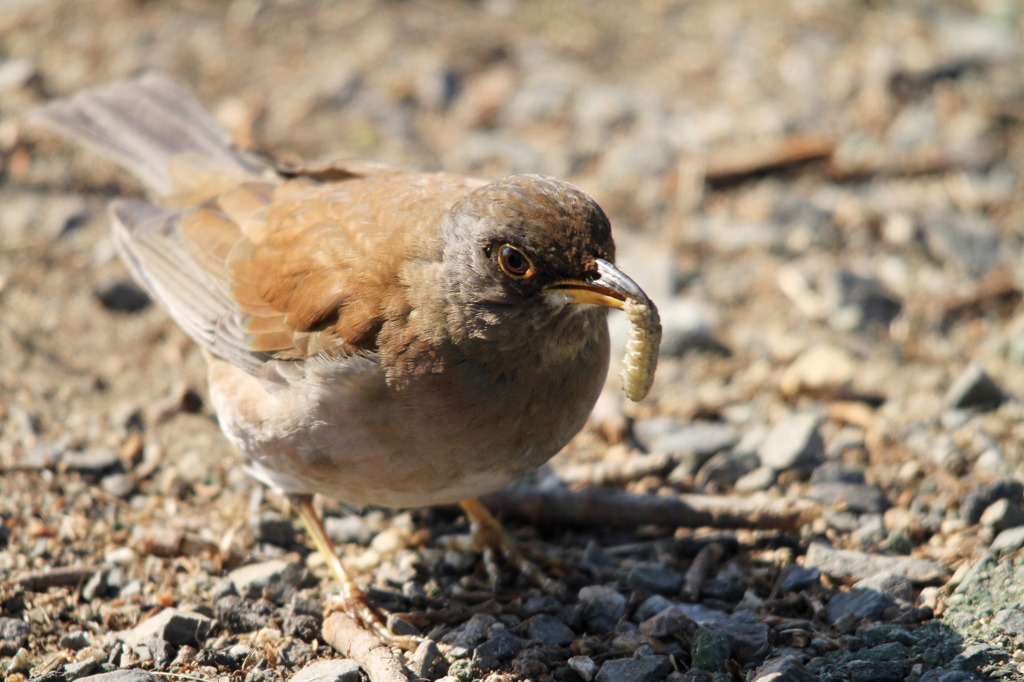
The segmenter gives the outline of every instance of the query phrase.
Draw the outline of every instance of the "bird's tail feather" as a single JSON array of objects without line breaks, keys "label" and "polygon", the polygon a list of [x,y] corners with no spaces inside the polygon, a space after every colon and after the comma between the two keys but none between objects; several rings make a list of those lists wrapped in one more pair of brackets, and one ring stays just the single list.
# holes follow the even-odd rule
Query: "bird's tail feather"
[{"label": "bird's tail feather", "polygon": [[56,101],[31,111],[28,120],[78,142],[84,146],[118,164],[137,178],[157,197],[169,197],[187,191],[181,184],[181,164],[172,161],[184,158],[204,176],[216,173],[239,176],[263,176],[270,167],[254,155],[232,146],[229,135],[204,110],[192,95],[168,77],[158,73],[149,73],[137,79],[122,81],[79,93],[69,99]]}]

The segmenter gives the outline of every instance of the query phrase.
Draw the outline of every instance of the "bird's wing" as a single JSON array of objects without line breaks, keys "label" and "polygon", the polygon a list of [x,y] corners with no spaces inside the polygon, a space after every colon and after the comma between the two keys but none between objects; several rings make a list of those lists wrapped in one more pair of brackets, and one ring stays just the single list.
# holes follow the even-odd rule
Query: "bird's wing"
[{"label": "bird's wing", "polygon": [[392,170],[325,183],[302,177],[280,182],[245,182],[190,209],[175,212],[138,201],[120,201],[113,206],[118,244],[130,269],[189,335],[210,352],[255,375],[271,360],[302,360],[324,352],[343,355],[376,350],[378,333],[385,321],[408,315],[409,303],[402,267],[409,259],[440,258],[440,223],[445,209],[466,192],[478,186],[479,182],[447,175]]}]

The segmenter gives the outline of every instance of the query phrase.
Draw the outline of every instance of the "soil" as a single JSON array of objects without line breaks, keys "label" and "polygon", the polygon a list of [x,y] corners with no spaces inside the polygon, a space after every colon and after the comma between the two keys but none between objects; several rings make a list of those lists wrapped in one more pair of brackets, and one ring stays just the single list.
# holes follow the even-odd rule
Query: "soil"
[{"label": "soil", "polygon": [[[142,188],[116,168],[22,123],[30,107],[148,69],[160,69],[190,86],[240,143],[291,161],[359,158],[491,178],[527,171],[565,177],[594,196],[612,219],[622,264],[659,304],[667,330],[653,395],[626,405],[613,378],[592,423],[544,470],[494,503],[518,542],[568,588],[553,598],[504,565],[496,591],[478,554],[447,549],[442,537],[467,531],[459,510],[347,510],[340,501],[323,501],[345,560],[381,603],[444,645],[433,660],[394,654],[419,675],[467,680],[762,679],[780,664],[796,679],[1023,679],[1024,613],[1015,587],[1024,525],[1024,304],[1024,10],[1017,2],[612,1],[267,2],[0,0],[0,661],[8,680],[71,680],[120,669],[193,679],[288,679],[316,661],[341,659],[320,627],[320,606],[334,586],[284,505],[245,476],[206,399],[202,353],[128,279],[111,243],[105,212],[111,198],[140,195]],[[179,641],[167,633],[137,647],[128,635],[169,608],[212,619],[209,629]],[[596,511],[571,519],[536,511],[536,491],[592,491]],[[668,521],[651,495],[707,511]],[[254,566],[274,579],[249,594],[237,569]],[[550,615],[571,633],[555,644],[534,626]],[[657,629],[649,619],[675,604],[677,624]],[[858,571],[849,557],[904,560]],[[631,522],[604,513],[624,494]],[[816,551],[854,551],[830,565]],[[618,349],[625,344],[622,316],[612,320]],[[877,573],[896,576],[895,583],[861,582]]]}]

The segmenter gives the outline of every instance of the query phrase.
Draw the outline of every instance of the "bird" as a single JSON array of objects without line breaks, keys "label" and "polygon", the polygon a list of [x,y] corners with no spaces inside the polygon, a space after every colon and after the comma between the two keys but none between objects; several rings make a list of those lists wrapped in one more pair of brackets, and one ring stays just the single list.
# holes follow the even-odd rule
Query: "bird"
[{"label": "bird", "polygon": [[342,564],[311,501],[316,494],[352,505],[410,508],[459,503],[478,532],[536,574],[477,497],[507,485],[549,460],[583,427],[605,383],[610,354],[607,311],[625,310],[633,323],[623,375],[630,396],[638,400],[650,388],[661,330],[656,306],[633,280],[614,265],[615,248],[609,219],[594,199],[569,182],[537,174],[512,175],[493,181],[357,161],[318,166],[282,163],[237,146],[190,92],[164,73],[152,72],[50,102],[30,112],[28,121],[72,140],[121,166],[145,186],[147,198],[117,198],[109,207],[114,242],[130,274],[202,350],[207,360],[209,397],[221,427],[253,477],[288,498],[340,586],[340,608],[387,643],[410,647],[419,639],[393,633]]}]

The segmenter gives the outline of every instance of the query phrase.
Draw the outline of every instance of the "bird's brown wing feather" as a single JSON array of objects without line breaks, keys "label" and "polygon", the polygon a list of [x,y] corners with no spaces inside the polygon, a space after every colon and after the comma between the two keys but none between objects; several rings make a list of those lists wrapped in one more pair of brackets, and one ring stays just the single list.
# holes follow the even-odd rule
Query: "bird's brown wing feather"
[{"label": "bird's brown wing feather", "polygon": [[[184,329],[217,327],[218,334],[195,339],[213,353],[255,374],[263,362],[272,359],[301,360],[324,351],[343,354],[376,350],[378,333],[386,320],[409,312],[401,269],[408,257],[439,258],[441,217],[454,201],[481,183],[445,174],[412,173],[398,170],[322,184],[304,177],[276,183],[247,182],[176,215],[175,229],[163,228],[188,252],[177,274],[202,279],[205,285],[187,289],[188,301],[173,300],[174,293],[156,292]],[[127,248],[146,269],[146,260],[138,246],[146,239],[135,226],[127,225]],[[181,316],[200,315],[202,320],[182,323]]]}]

